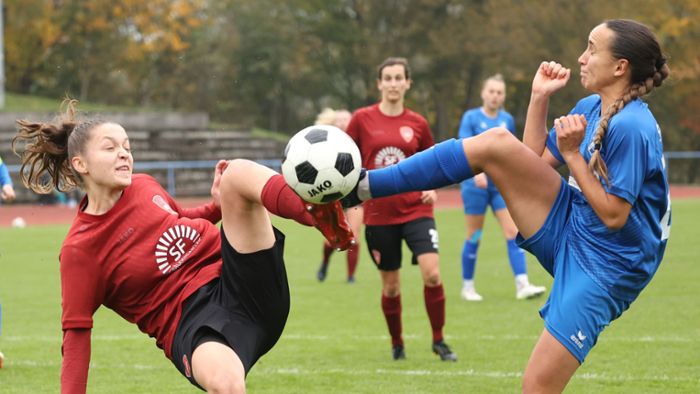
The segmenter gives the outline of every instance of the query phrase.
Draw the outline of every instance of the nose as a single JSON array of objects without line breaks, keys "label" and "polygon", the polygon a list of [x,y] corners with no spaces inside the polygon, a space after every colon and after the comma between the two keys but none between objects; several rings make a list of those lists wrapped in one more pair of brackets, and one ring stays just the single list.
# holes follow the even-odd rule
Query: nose
[{"label": "nose", "polygon": [[581,54],[578,59],[578,63],[581,65],[584,65],[587,61],[588,57],[587,55],[587,51]]}]

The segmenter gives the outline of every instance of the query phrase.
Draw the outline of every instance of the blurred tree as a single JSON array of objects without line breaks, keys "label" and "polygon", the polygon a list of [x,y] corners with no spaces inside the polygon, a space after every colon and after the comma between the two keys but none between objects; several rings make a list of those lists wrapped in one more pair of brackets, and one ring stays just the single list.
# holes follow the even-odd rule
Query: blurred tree
[{"label": "blurred tree", "polygon": [[673,79],[650,97],[663,130],[667,149],[700,149],[700,59],[696,47],[700,39],[700,3],[695,0],[643,1],[571,0],[380,0],[179,0],[6,0],[6,36],[7,90],[58,97],[66,93],[86,99],[108,103],[157,106],[209,112],[214,119],[291,133],[309,123],[323,106],[355,108],[377,101],[375,66],[388,56],[406,56],[412,65],[414,84],[406,105],[427,117],[438,140],[454,136],[463,110],[480,104],[481,81],[492,73],[503,73],[507,83],[507,109],[515,116],[519,133],[523,128],[533,74],[542,60],[557,60],[574,71],[570,83],[552,99],[549,115],[553,117],[566,113],[585,93],[578,81],[578,57],[585,47],[589,30],[607,18],[632,18],[653,26],[669,56]]}]

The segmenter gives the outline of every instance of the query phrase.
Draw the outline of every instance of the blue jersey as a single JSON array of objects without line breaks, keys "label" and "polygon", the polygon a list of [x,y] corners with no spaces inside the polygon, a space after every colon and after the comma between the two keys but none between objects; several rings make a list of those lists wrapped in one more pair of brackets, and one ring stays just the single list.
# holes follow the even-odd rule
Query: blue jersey
[{"label": "blue jersey", "polygon": [[[601,153],[608,169],[610,184],[603,184],[606,191],[627,201],[632,207],[627,222],[620,230],[611,231],[601,221],[579,190],[574,198],[567,230],[572,251],[582,268],[592,279],[613,296],[632,302],[646,285],[656,271],[662,259],[670,231],[671,217],[671,205],[663,151],[661,131],[654,117],[642,100],[636,98],[610,119],[608,130],[603,141]],[[586,133],[580,149],[584,159],[588,162],[593,152],[592,141],[601,116],[601,99],[597,94],[580,100],[570,113],[584,115],[587,121]],[[547,141],[547,148],[563,163],[563,159],[557,147],[556,134],[552,128]],[[574,188],[579,189],[571,176],[569,182]]]},{"label": "blue jersey", "polygon": [[13,185],[12,180],[11,180],[7,166],[3,163],[1,156],[0,159],[0,187],[7,185]]},{"label": "blue jersey", "polygon": [[[502,127],[508,129],[511,133],[515,134],[515,125],[513,117],[507,112],[501,109],[495,118],[489,117],[480,107],[467,110],[463,115],[460,124],[458,135],[459,138],[466,138],[478,135],[489,129],[496,127]],[[462,182],[462,186],[469,187],[474,186],[474,180],[471,178]],[[489,188],[495,189],[495,185],[489,180]]]}]

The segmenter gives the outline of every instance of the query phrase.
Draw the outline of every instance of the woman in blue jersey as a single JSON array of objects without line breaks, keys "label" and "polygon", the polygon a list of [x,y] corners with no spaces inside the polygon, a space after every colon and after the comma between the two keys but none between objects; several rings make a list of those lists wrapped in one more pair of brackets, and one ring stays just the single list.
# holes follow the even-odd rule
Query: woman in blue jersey
[{"label": "woman in blue jersey", "polygon": [[[518,230],[507,209],[504,200],[493,182],[489,180],[485,172],[461,182],[461,195],[463,202],[467,232],[461,256],[463,284],[461,292],[462,298],[468,301],[482,301],[482,296],[475,291],[474,277],[477,255],[484,223],[486,209],[490,206],[500,225],[505,238],[510,265],[515,278],[516,299],[530,299],[541,295],[546,291],[544,287],[530,284],[528,279],[525,255],[515,241]],[[461,119],[459,131],[459,138],[473,137],[495,127],[505,128],[515,135],[515,124],[512,116],[502,108],[506,97],[505,82],[499,73],[487,78],[483,83],[481,94],[483,105],[466,111]]]},{"label": "woman in blue jersey", "polygon": [[3,162],[0,156],[0,201],[11,202],[15,199],[15,193],[12,180],[10,177],[9,172],[7,166]]},{"label": "woman in blue jersey", "polygon": [[[7,167],[3,162],[0,156],[0,201],[10,202],[14,200],[15,194],[12,181],[9,174]],[[3,366],[4,360],[4,356],[2,352],[0,352],[0,370]],[[0,306],[0,328],[1,330],[2,320],[1,303]]]},{"label": "woman in blue jersey", "polygon": [[[554,278],[551,294],[540,311],[545,327],[531,355],[523,377],[523,392],[561,392],[597,340],[602,330],[625,311],[650,281],[662,259],[670,230],[671,210],[660,129],[654,117],[641,98],[663,83],[670,72],[655,36],[648,27],[632,20],[609,20],[593,28],[588,38],[586,49],[579,58],[581,84],[594,94],[579,101],[568,115],[557,118],[548,134],[546,126],[549,97],[568,83],[570,70],[555,62],[542,62],[533,81],[523,144],[504,128],[496,128],[472,138],[446,141],[392,166],[367,172],[345,203],[414,190],[426,190],[461,181],[484,171],[499,189],[519,230],[518,244],[536,256],[542,265]],[[571,176],[568,183],[552,167],[567,164]]]}]

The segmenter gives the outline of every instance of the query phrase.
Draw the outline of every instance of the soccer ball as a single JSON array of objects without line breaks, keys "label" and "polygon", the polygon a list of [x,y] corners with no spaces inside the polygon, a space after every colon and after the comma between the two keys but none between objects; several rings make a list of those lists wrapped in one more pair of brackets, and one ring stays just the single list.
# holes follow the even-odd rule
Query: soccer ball
[{"label": "soccer ball", "polygon": [[344,132],[336,127],[328,125],[315,125],[303,129],[294,135],[286,146],[282,163],[282,173],[288,185],[305,201],[313,203],[326,203],[338,200],[350,193],[359,180],[361,165],[361,159],[359,149],[352,139]]},{"label": "soccer ball", "polygon": [[26,221],[21,217],[18,217],[14,218],[11,224],[13,228],[25,228],[26,226]]}]

